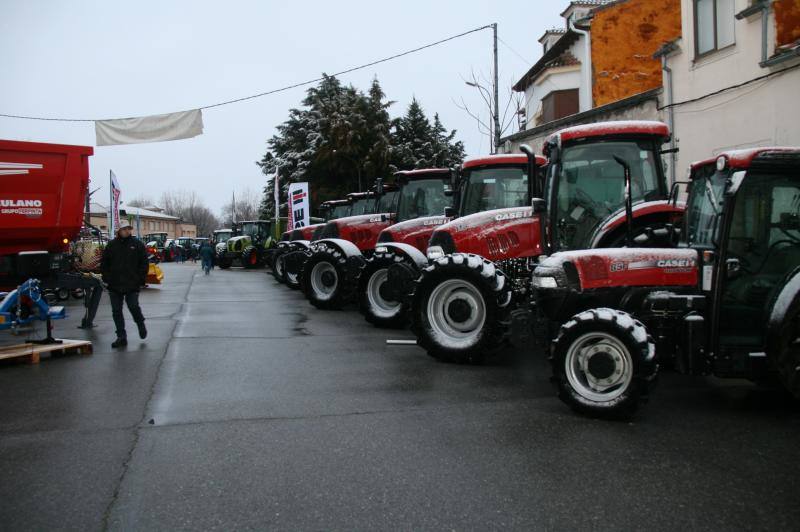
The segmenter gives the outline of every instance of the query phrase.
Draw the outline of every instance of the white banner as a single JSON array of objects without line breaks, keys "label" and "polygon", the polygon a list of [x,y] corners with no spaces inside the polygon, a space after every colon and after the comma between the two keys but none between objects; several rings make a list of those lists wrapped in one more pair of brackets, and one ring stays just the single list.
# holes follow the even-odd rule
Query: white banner
[{"label": "white banner", "polygon": [[114,173],[110,169],[110,186],[111,194],[110,198],[111,202],[109,224],[109,239],[114,238],[115,237],[115,233],[120,224],[119,202],[121,191],[118,182]]},{"label": "white banner", "polygon": [[309,220],[309,213],[308,182],[302,182],[300,183],[293,183],[289,184],[288,199],[289,230],[304,227],[310,225]]},{"label": "white banner", "polygon": [[95,121],[96,137],[96,146],[103,146],[155,142],[177,140],[195,137],[203,133],[202,114],[200,110],[187,111],[142,117]]}]

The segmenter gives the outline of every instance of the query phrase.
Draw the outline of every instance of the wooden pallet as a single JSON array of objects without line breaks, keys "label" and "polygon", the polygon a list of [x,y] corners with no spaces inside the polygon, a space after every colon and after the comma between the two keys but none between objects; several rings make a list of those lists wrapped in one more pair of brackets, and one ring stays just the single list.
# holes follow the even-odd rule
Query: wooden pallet
[{"label": "wooden pallet", "polygon": [[87,354],[91,354],[93,350],[91,341],[79,340],[68,340],[64,339],[58,344],[49,344],[41,345],[29,343],[19,344],[6,347],[0,347],[0,360],[7,359],[20,359],[30,364],[39,364],[41,353],[63,354],[70,353]]}]

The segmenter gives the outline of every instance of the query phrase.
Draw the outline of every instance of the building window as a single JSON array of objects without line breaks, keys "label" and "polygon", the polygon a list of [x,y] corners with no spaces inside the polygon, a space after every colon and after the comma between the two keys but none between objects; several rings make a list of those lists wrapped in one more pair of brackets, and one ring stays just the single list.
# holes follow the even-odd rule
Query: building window
[{"label": "building window", "polygon": [[547,123],[570,115],[575,114],[579,111],[579,100],[578,89],[571,89],[567,90],[553,91],[542,99],[542,104],[541,123]]},{"label": "building window", "polygon": [[707,54],[734,44],[735,40],[734,35],[735,11],[734,0],[694,0],[695,49],[697,57]]}]

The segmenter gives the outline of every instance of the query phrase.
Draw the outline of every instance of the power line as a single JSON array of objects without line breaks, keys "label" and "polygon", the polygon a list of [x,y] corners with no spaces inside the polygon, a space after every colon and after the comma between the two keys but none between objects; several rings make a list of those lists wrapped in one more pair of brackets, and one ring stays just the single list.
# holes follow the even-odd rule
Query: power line
[{"label": "power line", "polygon": [[735,85],[728,86],[718,90],[695,98],[674,103],[658,107],[658,110],[662,110],[697,102],[716,95],[732,90],[740,88],[759,81],[767,79],[774,76],[782,74],[800,67],[800,63],[793,66],[769,73],[746,81]]},{"label": "power line", "polygon": [[[468,35],[473,33],[492,28],[492,24],[479,27],[412,49],[377,60],[330,74],[334,77],[350,73],[383,63],[425,50]],[[296,83],[279,88],[243,97],[207,105],[186,110],[203,109],[209,109],[271,95],[322,81],[323,77],[313,79]],[[94,122],[102,119],[88,119],[66,118],[31,116],[0,113],[0,117],[30,120],[70,122]]]},{"label": "power line", "polygon": [[513,48],[501,38],[498,35],[498,41],[500,42],[519,58],[527,65],[529,66],[529,67],[533,65],[531,62]]}]

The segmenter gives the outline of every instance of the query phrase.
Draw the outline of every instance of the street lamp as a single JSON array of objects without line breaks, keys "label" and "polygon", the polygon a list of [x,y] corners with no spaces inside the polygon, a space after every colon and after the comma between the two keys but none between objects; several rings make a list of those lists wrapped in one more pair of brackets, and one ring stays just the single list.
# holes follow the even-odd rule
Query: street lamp
[{"label": "street lamp", "polygon": [[332,151],[333,154],[337,154],[353,163],[357,171],[358,183],[358,191],[361,193],[362,189],[361,166],[356,160],[346,155],[340,154],[335,148]]}]

